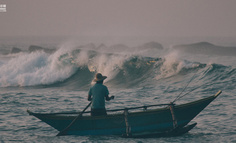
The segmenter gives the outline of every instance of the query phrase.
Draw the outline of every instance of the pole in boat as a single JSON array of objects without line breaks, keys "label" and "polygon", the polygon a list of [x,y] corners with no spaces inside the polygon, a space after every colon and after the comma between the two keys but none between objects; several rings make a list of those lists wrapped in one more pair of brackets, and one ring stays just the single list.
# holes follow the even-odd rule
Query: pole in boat
[{"label": "pole in boat", "polygon": [[126,135],[124,136],[129,137],[131,136],[131,128],[128,121],[128,109],[125,109],[124,112],[125,117],[126,131]]},{"label": "pole in boat", "polygon": [[89,106],[91,105],[92,101],[84,108],[84,110],[83,111],[79,113],[79,114],[68,126],[57,134],[56,136],[59,136],[66,135],[66,133],[68,130],[75,122],[77,120],[81,117],[82,117],[82,115]]},{"label": "pole in boat", "polygon": [[175,116],[174,108],[174,104],[171,102],[169,106],[171,112],[173,123],[173,129],[176,129],[178,126],[177,120]]}]

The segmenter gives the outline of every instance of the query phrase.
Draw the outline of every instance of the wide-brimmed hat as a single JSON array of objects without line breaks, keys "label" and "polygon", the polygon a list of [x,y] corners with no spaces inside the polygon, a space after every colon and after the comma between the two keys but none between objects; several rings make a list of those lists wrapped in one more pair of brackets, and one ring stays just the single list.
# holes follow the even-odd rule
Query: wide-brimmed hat
[{"label": "wide-brimmed hat", "polygon": [[92,81],[97,82],[102,81],[106,79],[107,77],[108,76],[104,76],[100,73],[98,73],[95,75],[95,79]]}]

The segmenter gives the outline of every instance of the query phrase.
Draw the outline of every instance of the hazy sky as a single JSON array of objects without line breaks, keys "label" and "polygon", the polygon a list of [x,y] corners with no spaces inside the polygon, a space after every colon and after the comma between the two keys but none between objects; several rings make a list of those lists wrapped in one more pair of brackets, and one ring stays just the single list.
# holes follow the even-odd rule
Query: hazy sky
[{"label": "hazy sky", "polygon": [[236,36],[236,0],[0,0],[0,4],[6,4],[7,8],[7,12],[0,12],[0,36],[16,36],[20,35],[33,36],[64,36],[62,35],[71,36]]}]

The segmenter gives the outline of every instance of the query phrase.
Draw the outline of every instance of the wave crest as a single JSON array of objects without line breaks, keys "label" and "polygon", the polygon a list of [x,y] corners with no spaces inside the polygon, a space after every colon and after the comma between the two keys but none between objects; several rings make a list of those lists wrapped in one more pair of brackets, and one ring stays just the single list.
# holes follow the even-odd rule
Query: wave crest
[{"label": "wave crest", "polygon": [[[208,65],[180,59],[177,52],[171,53],[162,58],[147,57],[128,54],[102,53],[92,50],[71,48],[71,49],[63,47],[52,54],[49,54],[44,52],[22,53],[15,57],[0,64],[0,87],[19,86],[39,86],[43,85],[52,86],[64,86],[74,88],[88,87],[90,85],[95,73],[99,72],[108,77],[106,81],[111,86],[125,86],[127,87],[145,83],[152,81],[188,74],[201,69],[203,69]],[[216,70],[223,70],[222,65],[212,64],[213,68],[208,70],[204,75],[204,78]]]}]

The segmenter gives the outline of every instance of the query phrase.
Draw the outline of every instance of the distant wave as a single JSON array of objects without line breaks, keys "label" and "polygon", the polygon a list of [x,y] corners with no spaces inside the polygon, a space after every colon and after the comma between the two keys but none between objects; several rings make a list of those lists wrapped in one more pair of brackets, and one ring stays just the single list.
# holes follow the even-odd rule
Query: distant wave
[{"label": "distant wave", "polygon": [[231,56],[236,56],[236,47],[227,47],[219,46],[206,42],[199,42],[201,43],[197,43],[185,45],[177,45],[173,47],[174,49],[185,52],[193,54],[199,54],[210,55],[214,55]]}]

